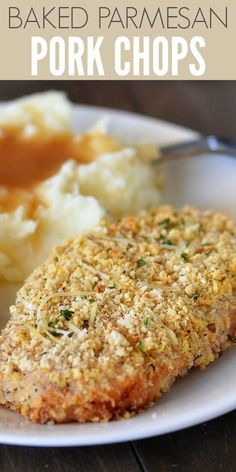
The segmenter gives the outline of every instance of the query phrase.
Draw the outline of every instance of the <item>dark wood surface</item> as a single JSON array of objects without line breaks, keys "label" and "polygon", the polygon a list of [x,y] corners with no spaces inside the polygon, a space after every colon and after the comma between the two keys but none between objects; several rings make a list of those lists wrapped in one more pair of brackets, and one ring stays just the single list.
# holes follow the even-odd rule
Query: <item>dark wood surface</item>
[{"label": "dark wood surface", "polygon": [[[39,472],[43,471],[58,472],[73,472],[77,471],[88,472],[136,472],[140,471],[151,472],[236,472],[236,411],[212,421],[186,430],[155,438],[129,443],[106,446],[56,449],[52,448],[29,448],[6,446],[0,446],[0,472]],[[88,82],[16,82],[0,82],[0,101],[14,98],[29,93],[55,88],[67,91],[71,99],[76,102],[105,106],[129,110],[167,120],[196,129],[205,134],[215,133],[236,139],[236,82]]]}]

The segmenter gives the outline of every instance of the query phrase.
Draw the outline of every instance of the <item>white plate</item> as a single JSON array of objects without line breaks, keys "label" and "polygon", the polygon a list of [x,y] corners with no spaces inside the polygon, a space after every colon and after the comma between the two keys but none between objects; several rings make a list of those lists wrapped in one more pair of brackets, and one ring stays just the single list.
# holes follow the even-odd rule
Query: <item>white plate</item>
[{"label": "white plate", "polygon": [[[31,424],[21,416],[0,408],[0,442],[7,444],[38,446],[67,446],[104,444],[139,439],[175,431],[210,419],[230,411],[236,407],[236,378],[235,371],[236,351],[232,348],[221,358],[214,363],[204,372],[194,370],[185,378],[177,381],[171,391],[160,400],[151,408],[131,419],[111,422],[107,424],[75,424],[48,426],[43,426]],[[222,156],[216,157],[206,156],[200,158],[178,161],[168,164],[167,183],[165,200],[177,206],[187,203],[196,205],[202,208],[209,208],[226,211],[235,217],[236,213],[235,203],[236,199],[236,159]],[[110,132],[123,139],[132,140],[144,140],[162,144],[189,139],[197,135],[194,132],[160,121],[129,113],[112,110],[83,106],[75,106],[74,111],[74,129],[86,129],[102,116],[107,115],[110,119]],[[7,307],[13,299],[13,292],[2,287],[1,292],[1,317],[6,319],[7,313]]]}]

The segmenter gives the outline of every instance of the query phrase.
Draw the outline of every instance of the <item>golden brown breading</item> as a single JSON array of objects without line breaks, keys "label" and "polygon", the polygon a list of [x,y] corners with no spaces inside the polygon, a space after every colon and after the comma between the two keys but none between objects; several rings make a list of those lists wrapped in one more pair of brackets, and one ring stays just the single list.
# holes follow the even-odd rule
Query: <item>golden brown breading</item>
[{"label": "golden brown breading", "polygon": [[95,233],[75,239],[56,249],[48,261],[32,274],[18,293],[15,306],[11,307],[11,319],[2,333],[0,355],[0,379],[1,403],[37,422],[99,421],[127,416],[148,405],[169,388],[177,376],[183,375],[193,366],[204,368],[218,356],[229,345],[235,323],[236,251],[236,230],[232,222],[224,215],[207,212],[202,213],[189,207],[177,212],[170,207],[162,208],[111,224],[105,224]]}]

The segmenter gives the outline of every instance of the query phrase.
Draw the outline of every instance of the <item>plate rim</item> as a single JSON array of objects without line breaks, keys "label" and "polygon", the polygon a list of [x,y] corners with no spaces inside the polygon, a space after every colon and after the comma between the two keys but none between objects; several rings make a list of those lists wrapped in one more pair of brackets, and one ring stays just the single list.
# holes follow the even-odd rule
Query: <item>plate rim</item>
[{"label": "plate rim", "polygon": [[[32,447],[77,447],[94,446],[114,444],[118,444],[130,441],[135,441],[148,439],[153,437],[157,437],[187,429],[220,417],[236,409],[236,402],[232,401],[227,408],[221,408],[216,415],[214,408],[211,409],[208,415],[203,414],[198,416],[198,420],[194,421],[190,419],[180,422],[172,428],[167,427],[162,429],[162,431],[156,432],[154,426],[144,433],[137,431],[132,431],[133,434],[125,433],[114,439],[111,434],[106,439],[102,438],[100,439],[98,434],[91,440],[87,438],[85,439],[81,438],[81,436],[70,437],[57,438],[55,435],[55,439],[47,439],[44,435],[39,438],[33,435],[33,439],[27,434],[16,435],[6,434],[0,434],[0,444],[5,445]],[[128,419],[116,420],[117,421],[131,421]],[[75,427],[80,425],[76,423],[74,423]],[[43,426],[47,426],[45,425],[35,425],[39,427]],[[10,412],[12,414],[16,413]]]},{"label": "plate rim", "polygon": [[[129,117],[147,121],[154,125],[158,123],[163,126],[177,130],[177,132],[182,132],[187,134],[185,135],[189,135],[189,139],[201,135],[200,131],[184,126],[177,123],[162,119],[149,115],[127,110],[112,107],[94,106],[96,105],[85,104],[77,102],[77,103],[72,102],[73,109],[79,108],[79,109],[92,112],[97,111],[102,115],[106,116],[107,115],[121,115],[125,114],[127,118]],[[5,102],[0,102],[0,106]]]}]

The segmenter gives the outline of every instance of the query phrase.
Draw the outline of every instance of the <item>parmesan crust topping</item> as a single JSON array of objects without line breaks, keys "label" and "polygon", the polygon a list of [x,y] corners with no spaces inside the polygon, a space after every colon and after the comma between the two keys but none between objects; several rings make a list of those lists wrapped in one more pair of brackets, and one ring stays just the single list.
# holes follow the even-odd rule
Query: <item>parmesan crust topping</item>
[{"label": "parmesan crust topping", "polygon": [[15,306],[11,307],[11,319],[2,334],[0,356],[2,403],[21,412],[36,421],[95,421],[124,415],[148,404],[169,387],[177,375],[182,375],[194,365],[204,368],[212,361],[230,344],[229,337],[232,333],[232,314],[236,305],[234,292],[236,288],[236,231],[234,225],[225,215],[199,211],[189,206],[178,212],[166,206],[155,210],[111,224],[104,223],[95,233],[75,239],[56,249],[50,259],[30,276],[18,294]]}]

